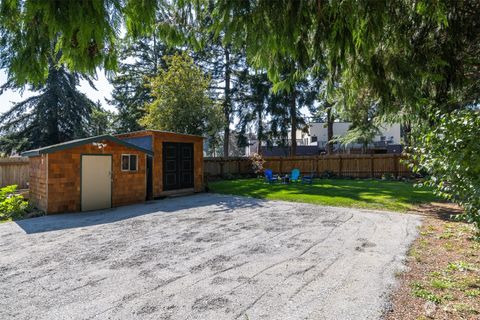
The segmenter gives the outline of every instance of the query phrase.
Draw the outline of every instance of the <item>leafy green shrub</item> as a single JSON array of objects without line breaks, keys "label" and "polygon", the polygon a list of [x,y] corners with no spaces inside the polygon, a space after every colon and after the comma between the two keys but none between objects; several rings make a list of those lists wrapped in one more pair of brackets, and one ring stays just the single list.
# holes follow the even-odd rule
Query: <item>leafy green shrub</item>
[{"label": "leafy green shrub", "polygon": [[391,180],[395,180],[395,176],[393,174],[389,173],[386,173],[382,174],[382,175],[381,179],[384,180],[390,181]]},{"label": "leafy green shrub", "polygon": [[0,220],[21,218],[27,212],[28,206],[28,202],[24,200],[22,195],[15,194],[16,188],[17,190],[17,185],[10,185],[12,186],[7,186],[0,189]]},{"label": "leafy green shrub", "polygon": [[412,150],[412,158],[411,165],[415,172],[424,172],[428,173],[424,184],[435,188],[437,195],[462,206],[465,210],[464,214],[458,217],[469,223],[473,223],[477,229],[477,233],[480,238],[480,144],[479,140],[480,134],[480,113],[474,110],[458,110],[448,114],[437,113],[432,121],[434,125],[416,129],[414,146]]}]

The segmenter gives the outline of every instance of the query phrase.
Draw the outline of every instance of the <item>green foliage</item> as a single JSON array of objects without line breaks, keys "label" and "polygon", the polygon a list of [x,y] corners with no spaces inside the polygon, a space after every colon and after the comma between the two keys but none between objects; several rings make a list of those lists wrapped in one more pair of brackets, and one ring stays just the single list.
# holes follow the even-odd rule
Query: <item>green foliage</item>
[{"label": "green foliage", "polygon": [[363,123],[357,126],[353,126],[349,129],[345,135],[341,137],[333,140],[338,141],[344,144],[351,144],[358,143],[362,144],[364,153],[366,152],[368,145],[374,141],[375,136],[379,134],[379,129],[374,125],[369,122]]},{"label": "green foliage", "polygon": [[429,291],[423,287],[420,283],[413,283],[412,286],[412,294],[417,297],[434,302],[434,303],[439,304],[442,302],[442,298],[430,291]]},{"label": "green foliage", "polygon": [[147,105],[147,112],[145,116],[141,121],[142,125],[150,129],[156,129],[191,134],[202,135],[207,134],[211,135],[218,131],[217,127],[221,123],[221,109],[216,106],[208,96],[208,91],[210,79],[204,75],[200,69],[193,64],[193,60],[185,54],[176,54],[173,56],[164,58],[167,64],[167,71],[160,70],[158,76],[150,80],[149,86],[152,92],[154,99],[152,103]]},{"label": "green foliage", "polygon": [[[120,29],[124,1],[109,0],[87,1],[46,1],[24,0],[8,0],[0,2],[0,46],[1,68],[9,68],[9,73],[16,84],[23,85],[27,83],[40,84],[46,80],[49,72],[49,66],[48,62],[52,48],[58,53],[62,53],[61,64],[67,65],[69,69],[93,75],[97,66],[102,66],[108,70],[115,69],[117,57],[116,43]],[[153,9],[151,5],[143,7],[142,20],[149,16]],[[130,10],[124,13],[128,18]],[[125,1],[128,3],[137,1]]]},{"label": "green foliage", "polygon": [[[0,116],[0,132],[3,136],[0,140],[0,148],[9,153],[14,150],[19,151],[46,146],[86,136],[88,131],[90,116],[94,103],[83,94],[77,88],[82,77],[77,73],[71,73],[63,66],[57,64],[59,57],[55,60],[51,59],[46,83],[40,87],[35,88],[39,93],[14,105],[11,109]],[[91,80],[86,76],[87,81]]]},{"label": "green foliage", "polygon": [[108,102],[116,108],[118,112],[115,121],[115,131],[119,133],[137,131],[144,128],[138,123],[140,119],[145,116],[145,105],[152,102],[153,99],[150,88],[147,84],[150,78],[157,76],[159,69],[165,69],[166,67],[163,57],[168,51],[165,46],[159,41],[157,33],[153,33],[149,36],[143,37],[133,41],[127,39],[122,42],[120,48],[120,60],[116,74],[109,79],[113,86],[112,97]]},{"label": "green foliage", "polygon": [[413,166],[416,171],[423,171],[430,174],[424,184],[434,187],[438,195],[450,201],[458,203],[466,210],[462,217],[466,222],[474,223],[480,233],[480,145],[478,141],[480,134],[480,113],[476,110],[460,110],[447,114],[437,113],[435,119],[435,125],[431,127],[427,125],[420,128],[415,134],[416,138],[413,150]]},{"label": "green foliage", "polygon": [[0,188],[0,220],[21,218],[27,212],[28,206],[28,202],[24,200],[23,196],[14,193],[18,190],[16,185],[6,186],[7,187]]},{"label": "green foliage", "polygon": [[104,109],[98,101],[92,109],[89,122],[89,135],[95,136],[99,135],[110,134],[114,133],[113,125],[115,117],[115,114],[109,111]]}]

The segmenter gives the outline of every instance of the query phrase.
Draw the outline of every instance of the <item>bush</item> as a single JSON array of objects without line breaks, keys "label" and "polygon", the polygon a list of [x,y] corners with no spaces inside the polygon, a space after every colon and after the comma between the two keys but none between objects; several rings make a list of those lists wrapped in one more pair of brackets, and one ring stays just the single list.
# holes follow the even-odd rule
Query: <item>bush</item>
[{"label": "bush", "polygon": [[389,173],[383,173],[381,179],[383,180],[387,180],[387,181],[391,180],[395,180],[395,176],[393,174]]},{"label": "bush", "polygon": [[253,153],[250,157],[250,158],[252,165],[252,169],[254,173],[258,175],[263,173],[264,169],[263,164],[264,166],[265,161],[262,156],[262,155],[257,153]]},{"label": "bush", "polygon": [[28,209],[28,202],[24,200],[23,196],[15,193],[17,189],[17,185],[10,185],[12,186],[7,186],[0,189],[0,220],[11,219],[9,218],[15,219],[22,218]]},{"label": "bush", "polygon": [[425,179],[425,185],[434,187],[437,195],[462,206],[465,211],[460,217],[465,221],[474,224],[477,229],[477,235],[480,236],[480,145],[479,141],[480,133],[480,113],[473,110],[460,110],[447,114],[438,113],[435,118],[435,126],[420,128],[415,134],[416,139],[412,151],[413,155],[411,165],[417,173],[425,172],[429,175]]},{"label": "bush", "polygon": [[334,178],[336,177],[336,173],[332,171],[326,170],[321,173],[319,177],[323,179],[329,179]]}]

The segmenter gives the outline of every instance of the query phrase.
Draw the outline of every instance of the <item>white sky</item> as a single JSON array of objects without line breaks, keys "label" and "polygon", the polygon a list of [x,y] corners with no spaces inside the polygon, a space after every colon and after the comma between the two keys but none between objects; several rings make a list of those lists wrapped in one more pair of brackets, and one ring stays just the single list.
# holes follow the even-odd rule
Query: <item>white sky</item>
[{"label": "white sky", "polygon": [[[109,110],[113,111],[116,109],[106,104],[105,98],[111,98],[111,93],[113,89],[112,85],[108,81],[105,76],[105,74],[101,69],[97,73],[99,79],[93,82],[98,90],[94,90],[86,81],[82,80],[80,85],[79,90],[87,95],[88,98],[95,102],[100,100],[102,106]],[[24,90],[23,95],[18,91],[9,90],[4,92],[0,96],[0,113],[7,112],[15,102],[19,102],[35,94],[28,90]],[[4,84],[7,79],[7,75],[5,70],[0,70],[0,86]]]}]

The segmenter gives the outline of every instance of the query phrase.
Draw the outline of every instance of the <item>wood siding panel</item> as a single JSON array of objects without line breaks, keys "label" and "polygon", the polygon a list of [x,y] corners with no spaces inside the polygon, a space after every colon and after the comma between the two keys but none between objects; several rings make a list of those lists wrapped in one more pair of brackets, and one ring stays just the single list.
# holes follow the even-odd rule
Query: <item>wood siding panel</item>
[{"label": "wood siding panel", "polygon": [[35,207],[43,211],[45,211],[47,207],[47,197],[46,168],[47,158],[46,154],[41,156],[33,157],[29,159],[29,202]]}]

